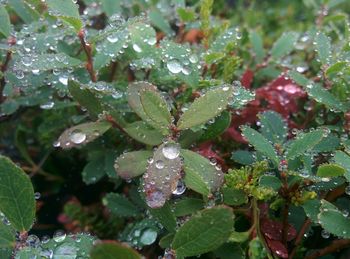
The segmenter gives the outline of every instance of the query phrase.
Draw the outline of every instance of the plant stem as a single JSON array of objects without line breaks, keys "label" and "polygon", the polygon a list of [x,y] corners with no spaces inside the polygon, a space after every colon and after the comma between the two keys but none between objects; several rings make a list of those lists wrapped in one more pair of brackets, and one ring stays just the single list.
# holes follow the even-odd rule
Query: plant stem
[{"label": "plant stem", "polygon": [[85,41],[85,33],[83,29],[79,31],[78,36],[80,40],[82,47],[87,57],[86,69],[90,75],[90,76],[92,82],[96,82],[97,81],[96,74],[93,68],[93,64],[92,51],[91,45]]},{"label": "plant stem", "polygon": [[264,237],[261,232],[260,227],[260,217],[259,215],[260,211],[258,207],[258,201],[254,198],[253,197],[252,203],[253,215],[253,219],[256,232],[257,235],[260,241],[261,241],[267,252],[267,255],[269,259],[273,258],[272,256],[269,248]]},{"label": "plant stem", "polygon": [[311,223],[311,221],[308,217],[304,222],[296,238],[294,243],[294,247],[291,253],[290,254],[289,258],[292,259],[295,255],[300,244],[303,239],[303,237],[306,231],[310,225]]},{"label": "plant stem", "polygon": [[[0,105],[4,100],[3,91],[5,87],[5,83],[6,85],[4,74],[8,68],[9,63],[10,63],[12,56],[12,50],[8,50],[6,54],[5,60],[2,64],[0,69],[2,73],[3,74],[1,79],[0,80]],[[12,37],[11,36],[8,40],[8,45],[12,46],[12,45],[16,44],[16,38]]]},{"label": "plant stem", "polygon": [[315,252],[310,255],[305,257],[305,259],[316,259],[324,255],[340,250],[346,247],[350,246],[350,240],[348,239],[339,239],[341,240],[336,240],[331,243],[332,244],[328,246]]}]

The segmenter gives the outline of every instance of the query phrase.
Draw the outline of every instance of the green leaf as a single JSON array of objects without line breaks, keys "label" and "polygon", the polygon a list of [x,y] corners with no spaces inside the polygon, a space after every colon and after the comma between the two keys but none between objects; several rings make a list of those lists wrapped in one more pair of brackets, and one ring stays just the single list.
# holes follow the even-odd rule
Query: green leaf
[{"label": "green leaf", "polygon": [[255,162],[254,154],[253,153],[245,150],[238,150],[233,152],[231,157],[234,161],[243,165],[249,165]]},{"label": "green leaf", "polygon": [[298,34],[294,32],[286,32],[288,33],[283,33],[281,37],[276,41],[272,47],[271,51],[271,55],[274,59],[278,59],[283,57],[284,56],[289,54],[293,49],[296,42],[298,38]]},{"label": "green leaf", "polygon": [[178,230],[173,240],[172,247],[176,252],[176,256],[196,256],[213,250],[217,248],[226,241],[233,230],[234,216],[231,209],[223,206],[219,206],[203,210],[192,217],[182,226]]},{"label": "green leaf", "polygon": [[27,1],[21,0],[8,0],[9,5],[23,21],[27,24],[29,24],[39,19],[40,18],[40,14],[27,3]]},{"label": "green leaf", "polygon": [[281,180],[275,176],[269,175],[264,175],[259,178],[259,186],[262,187],[266,187],[271,188],[276,191],[278,191],[282,185]]},{"label": "green leaf", "polygon": [[232,48],[237,42],[240,38],[239,33],[236,28],[229,28],[223,33],[218,36],[211,44],[209,51],[210,53],[221,52]]},{"label": "green leaf", "polygon": [[233,90],[233,97],[232,101],[229,105],[233,108],[235,109],[239,109],[241,108],[249,102],[255,99],[255,93],[249,90],[248,90],[241,85],[240,81],[234,81],[233,84],[234,89]]},{"label": "green leaf", "polygon": [[176,217],[180,217],[192,214],[197,211],[204,208],[204,201],[200,199],[192,198],[184,198],[178,201],[175,201],[173,207],[174,213]]},{"label": "green leaf", "polygon": [[331,152],[335,150],[339,147],[340,143],[340,139],[334,134],[329,134],[329,135],[321,140],[318,144],[314,146],[313,151],[320,152]]},{"label": "green leaf", "polygon": [[182,22],[191,22],[195,20],[196,16],[196,12],[191,8],[178,8],[177,10],[177,14],[178,14]]},{"label": "green leaf", "polygon": [[324,33],[320,32],[318,32],[315,37],[315,43],[316,49],[318,56],[322,64],[327,64],[331,61],[329,60],[331,53],[331,44],[330,40]]},{"label": "green leaf", "polygon": [[339,73],[340,72],[344,69],[348,67],[348,62],[344,61],[341,61],[337,62],[328,67],[326,71],[326,75],[328,76]]},{"label": "green leaf", "polygon": [[121,11],[121,5],[122,1],[120,0],[101,0],[102,8],[102,9],[106,14],[106,15],[110,17],[111,16],[114,14],[122,12]]},{"label": "green leaf", "polygon": [[103,113],[103,109],[98,98],[91,92],[91,90],[85,87],[78,82],[77,81],[69,80],[68,84],[68,88],[70,93],[74,99],[75,100],[81,105],[87,109],[90,114],[93,118],[97,118],[99,114]]},{"label": "green leaf", "polygon": [[124,129],[127,133],[129,136],[138,141],[145,144],[154,146],[159,144],[162,143],[164,137],[161,132],[153,128],[145,122],[143,121],[137,121],[127,125]]},{"label": "green leaf", "polygon": [[[158,92],[157,88],[153,85],[146,82],[136,82],[129,85],[127,91],[127,96],[129,105],[139,117],[154,128],[157,129],[161,128],[163,134],[167,136],[169,129],[162,124],[166,124],[169,118],[169,121],[171,117],[166,105],[159,95],[157,96]],[[142,103],[141,96],[144,96],[140,93],[151,92],[152,90],[153,94],[146,94],[143,98],[144,104]],[[151,104],[152,101],[154,101],[157,100],[157,104]],[[156,115],[151,113],[156,111]],[[146,107],[146,106],[150,105],[150,107]],[[145,107],[147,110],[147,112],[145,111]]]},{"label": "green leaf", "polygon": [[79,12],[78,5],[76,4],[71,0],[47,0],[46,2],[53,16],[59,17],[61,19],[74,27],[77,32],[81,30],[83,26],[83,24],[80,18]]},{"label": "green leaf", "polygon": [[233,87],[226,85],[222,87],[217,87],[208,91],[202,96],[196,99],[188,109],[182,115],[179,120],[177,124],[178,129],[182,130],[196,126],[200,125],[217,116],[224,110],[231,100],[233,95]]},{"label": "green leaf", "polygon": [[261,123],[261,127],[260,130],[262,135],[270,141],[275,144],[277,143],[282,145],[285,141],[288,133],[288,128],[285,121],[283,119],[280,114],[277,113],[273,111],[267,111],[260,114],[259,117]]},{"label": "green leaf", "polygon": [[311,132],[299,134],[296,139],[291,142],[287,149],[286,157],[289,161],[290,160],[299,156],[303,154],[307,151],[310,150],[317,144],[321,141],[324,136],[324,134],[323,130],[316,130]]},{"label": "green leaf", "polygon": [[175,216],[171,209],[170,205],[167,203],[166,202],[164,206],[160,208],[150,209],[149,210],[151,214],[152,215],[170,232],[176,232],[176,228],[177,224]]},{"label": "green leaf", "polygon": [[129,180],[130,179],[138,176],[146,172],[146,168],[148,164],[147,160],[153,155],[152,151],[136,151],[132,152],[124,153],[116,159],[115,165],[115,169],[117,173],[121,178]]},{"label": "green leaf", "polygon": [[92,249],[91,254],[90,252],[91,259],[114,259],[118,258],[129,259],[142,259],[141,255],[131,248],[125,245],[118,243],[114,241],[105,241],[105,242],[95,245]]},{"label": "green leaf", "polygon": [[226,111],[225,110],[222,114],[215,118],[215,121],[210,123],[206,128],[206,129],[202,135],[200,136],[199,141],[204,141],[209,140],[221,135],[229,126],[231,122],[231,116],[230,112]]},{"label": "green leaf", "polygon": [[171,35],[173,32],[169,23],[168,22],[157,9],[153,9],[152,11],[151,9],[148,15],[150,20],[153,25],[159,29],[164,32],[168,35]]},{"label": "green leaf", "polygon": [[350,156],[344,152],[342,151],[336,151],[334,157],[335,164],[336,163],[340,165],[344,168],[346,169],[345,176],[348,181],[350,181]]},{"label": "green leaf", "polygon": [[350,239],[350,220],[349,218],[344,216],[341,211],[340,211],[335,207],[330,207],[322,201],[321,202],[321,207],[320,212],[317,217],[320,225],[327,231],[339,237],[348,239],[349,237]]},{"label": "green leaf", "polygon": [[[77,67],[81,65],[82,61],[79,60],[71,57],[63,53],[58,53],[60,54],[51,54],[29,55],[23,56],[21,60],[18,60],[20,61],[16,63],[17,68],[26,72],[32,72],[32,70],[46,71],[56,69],[60,69]],[[30,65],[28,65],[28,61],[24,61],[24,57],[26,59],[30,59]]]},{"label": "green leaf", "polygon": [[68,149],[80,146],[85,144],[91,142],[104,134],[107,130],[111,128],[111,123],[103,121],[99,122],[90,122],[77,125],[64,131],[59,138],[55,145],[55,146],[60,147],[63,149]]},{"label": "green leaf", "polygon": [[6,225],[2,222],[0,222],[0,249],[7,248],[12,248],[15,246],[16,242],[15,236],[15,232],[11,226],[7,225]]},{"label": "green leaf", "polygon": [[248,202],[248,198],[244,191],[227,187],[223,187],[225,188],[222,188],[223,198],[223,202],[228,205],[237,206],[244,204],[245,204]]},{"label": "green leaf", "polygon": [[242,132],[244,136],[255,149],[259,152],[263,154],[273,161],[275,165],[279,165],[279,159],[276,152],[274,148],[266,138],[258,132],[250,127],[245,126],[242,128]]},{"label": "green leaf", "polygon": [[185,173],[185,177],[184,180],[187,187],[193,190],[206,196],[220,188],[223,182],[223,174],[221,169],[215,167],[209,160],[202,156],[192,151],[188,150],[182,149],[181,154],[184,160],[184,164],[183,169]]},{"label": "green leaf", "polygon": [[0,6],[0,33],[2,33],[5,37],[9,37],[11,32],[11,25],[9,16],[5,7],[6,6],[2,6],[4,5]]},{"label": "green leaf", "polygon": [[157,148],[154,152],[152,161],[148,164],[147,173],[143,176],[144,184],[144,188],[146,196],[146,202],[149,207],[154,208],[158,208],[162,207],[165,203],[172,195],[174,191],[176,191],[178,185],[181,178],[182,163],[180,155],[180,145],[172,141],[168,141]]},{"label": "green leaf", "polygon": [[316,175],[319,177],[336,177],[344,175],[345,171],[346,170],[342,167],[336,164],[323,164],[319,166]]},{"label": "green leaf", "polygon": [[90,185],[90,184],[94,184],[98,181],[105,176],[105,170],[104,157],[99,157],[97,158],[96,158],[86,164],[82,172],[82,178],[85,184]]},{"label": "green leaf", "polygon": [[164,249],[168,248],[170,247],[174,237],[174,233],[169,233],[171,234],[168,234],[163,237],[159,240],[159,246]]},{"label": "green leaf", "polygon": [[1,184],[0,193],[0,210],[7,218],[11,223],[11,225],[18,231],[26,231],[30,229],[33,223],[35,216],[35,203],[33,187],[29,178],[22,169],[17,166],[9,159],[3,156],[0,156],[0,186]]},{"label": "green leaf", "polygon": [[108,193],[103,199],[102,201],[104,206],[106,206],[112,214],[122,217],[134,217],[136,216],[140,213],[137,207],[133,204],[125,197],[121,195],[118,193]]},{"label": "green leaf", "polygon": [[318,220],[317,216],[320,210],[320,208],[321,204],[319,200],[315,199],[311,200],[309,200],[305,202],[302,206],[303,207],[306,214],[313,222],[317,223],[318,221]]},{"label": "green leaf", "polygon": [[168,109],[166,101],[161,96],[158,92],[146,90],[142,91],[141,90],[140,97],[144,112],[146,113],[149,118],[149,119],[153,121],[155,125],[157,125],[160,130],[167,132],[169,125],[170,127],[171,121],[171,115]]},{"label": "green leaf", "polygon": [[332,109],[345,112],[347,111],[348,107],[345,105],[335,97],[332,93],[328,91],[319,84],[316,84],[301,74],[297,72],[293,71],[289,71],[288,75],[298,84],[304,87],[309,96],[316,100],[316,101],[321,103],[327,106]]},{"label": "green leaf", "polygon": [[261,63],[263,60],[265,56],[265,52],[263,46],[263,41],[260,35],[255,31],[251,31],[250,35],[249,35],[253,50],[255,54],[256,61],[257,63]]}]

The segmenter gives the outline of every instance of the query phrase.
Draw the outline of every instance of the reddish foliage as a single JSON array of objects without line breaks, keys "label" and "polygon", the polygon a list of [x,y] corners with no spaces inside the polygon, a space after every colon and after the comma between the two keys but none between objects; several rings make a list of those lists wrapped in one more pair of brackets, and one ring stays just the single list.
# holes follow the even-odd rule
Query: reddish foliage
[{"label": "reddish foliage", "polygon": [[224,172],[225,171],[227,170],[227,167],[223,158],[220,157],[212,148],[212,142],[210,141],[207,142],[203,143],[197,148],[193,151],[196,151],[201,155],[209,159],[214,159],[216,160],[218,164],[220,164]]},{"label": "reddish foliage", "polygon": [[253,82],[254,72],[252,70],[248,69],[247,69],[242,76],[241,81],[241,83],[245,88],[250,89],[251,87],[251,83]]},{"label": "reddish foliage", "polygon": [[[266,110],[273,110],[281,114],[286,119],[289,119],[291,114],[297,113],[299,109],[298,105],[298,101],[306,97],[307,95],[305,91],[291,80],[286,78],[282,75],[273,81],[264,86],[257,89],[256,92],[256,98],[247,105],[242,111],[238,111],[233,115],[231,125],[225,133],[225,136],[238,142],[246,143],[239,130],[240,125],[256,123],[257,119],[257,114]],[[252,72],[248,69],[244,74],[241,81],[245,87],[249,86],[252,79]],[[289,126],[292,127],[298,127],[292,120],[288,120]]]},{"label": "reddish foliage", "polygon": [[288,258],[288,251],[286,247],[279,241],[268,239],[270,238],[266,238],[267,245],[268,245],[272,252],[279,256],[279,257],[284,258]]},{"label": "reddish foliage", "polygon": [[[270,220],[272,219],[264,218],[261,223],[261,230],[264,235],[268,238],[272,240],[282,241],[282,233],[283,225],[281,222]],[[292,240],[296,237],[297,233],[295,229],[292,225],[288,225],[287,237],[287,241],[291,241]]]}]

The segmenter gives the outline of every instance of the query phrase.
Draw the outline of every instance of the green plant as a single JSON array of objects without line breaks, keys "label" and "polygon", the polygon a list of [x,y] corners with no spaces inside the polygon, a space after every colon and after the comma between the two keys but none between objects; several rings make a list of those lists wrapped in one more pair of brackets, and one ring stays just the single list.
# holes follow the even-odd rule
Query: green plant
[{"label": "green plant", "polygon": [[347,255],[350,244],[349,200],[350,162],[349,139],[349,43],[348,2],[336,0],[275,1],[183,1],[45,0],[0,0],[0,118],[1,146],[0,167],[0,258],[156,258],[182,258],[196,256],[203,258],[317,258],[326,254],[334,258]]}]

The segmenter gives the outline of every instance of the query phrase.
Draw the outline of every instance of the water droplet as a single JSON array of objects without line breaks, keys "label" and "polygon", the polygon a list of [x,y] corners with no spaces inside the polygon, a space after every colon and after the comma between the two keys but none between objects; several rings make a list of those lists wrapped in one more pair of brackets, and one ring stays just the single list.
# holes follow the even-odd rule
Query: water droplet
[{"label": "water droplet", "polygon": [[163,155],[168,159],[172,160],[178,157],[180,153],[180,148],[179,144],[175,143],[167,143],[169,144],[165,144],[162,150]]},{"label": "water droplet", "polygon": [[66,233],[64,231],[60,230],[56,231],[53,235],[53,240],[56,242],[62,242],[64,241],[66,237]]},{"label": "water droplet", "polygon": [[86,134],[79,130],[75,130],[71,133],[70,138],[70,140],[75,144],[79,144],[83,143],[86,139]]},{"label": "water droplet", "polygon": [[37,200],[40,199],[41,195],[39,192],[35,192],[34,194],[34,198]]},{"label": "water droplet", "polygon": [[152,45],[156,44],[156,38],[152,37],[149,39],[148,39],[147,43],[150,45]]},{"label": "water droplet", "polygon": [[60,147],[61,144],[60,141],[56,140],[58,141],[56,141],[53,143],[53,147]]},{"label": "water droplet", "polygon": [[156,163],[156,168],[159,169],[163,169],[164,167],[165,166],[163,161],[161,160],[157,160]]},{"label": "water droplet", "polygon": [[132,46],[134,50],[135,51],[139,53],[143,51],[142,50],[139,45],[135,44],[132,45]]},{"label": "water droplet", "polygon": [[186,186],[182,180],[180,180],[177,182],[177,186],[176,188],[172,193],[175,195],[182,195],[186,190]]},{"label": "water droplet", "polygon": [[42,104],[40,106],[41,109],[48,110],[53,108],[55,104],[53,101],[49,101],[49,102]]},{"label": "water droplet", "polygon": [[328,231],[324,230],[322,230],[321,233],[322,238],[327,239],[330,237],[330,233]]},{"label": "water droplet", "polygon": [[145,230],[144,230],[140,238],[140,242],[144,244],[144,245],[148,245],[153,244],[157,237],[157,232],[153,229],[147,229]]},{"label": "water droplet", "polygon": [[39,246],[40,244],[40,239],[35,235],[29,235],[26,241],[26,244],[31,247],[35,247],[34,248]]},{"label": "water droplet", "polygon": [[181,64],[175,59],[171,60],[167,62],[167,67],[170,72],[176,74],[180,73],[182,70],[183,69]]},{"label": "water droplet", "polygon": [[44,235],[41,239],[42,244],[45,244],[49,242],[50,241],[50,237],[48,235]]},{"label": "water droplet", "polygon": [[197,63],[198,61],[198,57],[197,56],[193,54],[193,56],[192,54],[189,58],[189,61],[192,63]]},{"label": "water droplet", "polygon": [[166,200],[165,196],[164,195],[161,191],[157,190],[153,192],[146,196],[146,202],[149,207],[154,208],[158,208],[163,206]]},{"label": "water droplet", "polygon": [[117,35],[115,34],[113,35],[111,35],[107,37],[107,40],[112,43],[116,43],[119,39]]},{"label": "water droplet", "polygon": [[29,56],[24,56],[22,59],[22,63],[24,66],[28,66],[27,67],[32,65],[32,58]]}]

